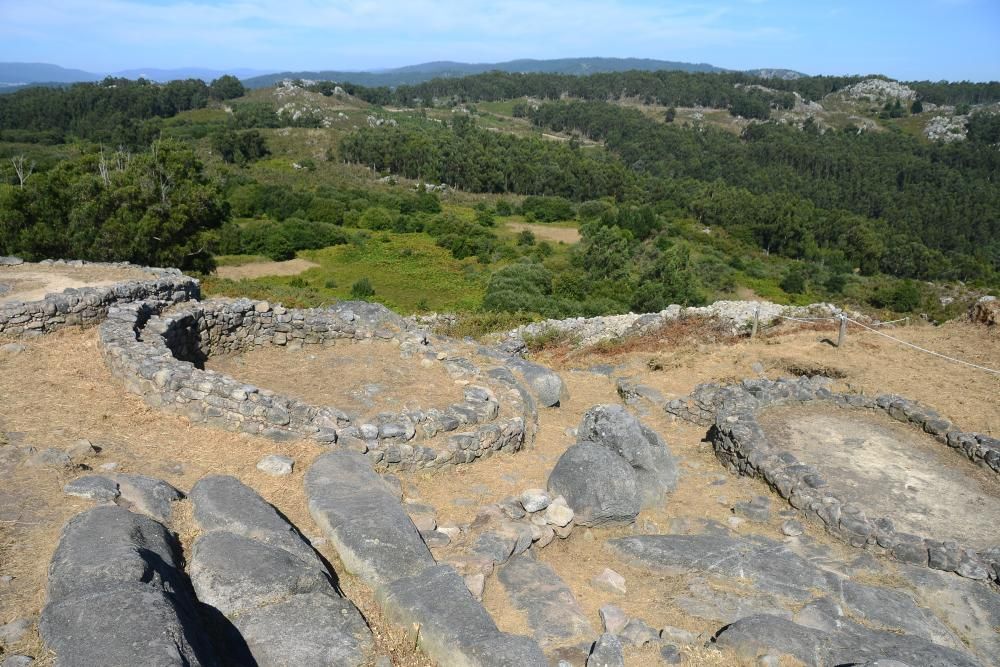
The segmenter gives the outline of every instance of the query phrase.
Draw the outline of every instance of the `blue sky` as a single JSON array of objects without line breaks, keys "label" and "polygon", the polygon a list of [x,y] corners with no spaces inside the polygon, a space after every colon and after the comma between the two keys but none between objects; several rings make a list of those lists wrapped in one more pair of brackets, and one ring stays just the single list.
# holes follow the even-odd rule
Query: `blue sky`
[{"label": "blue sky", "polygon": [[685,2],[642,0],[503,0],[456,2],[445,0],[362,0],[354,2],[291,0],[0,0],[0,61],[46,62],[98,72],[144,67],[247,67],[272,70],[385,68],[434,60],[489,62],[517,59],[587,56],[644,57],[709,63],[728,68],[785,67],[818,74],[883,73],[901,79],[1000,80],[1000,0],[796,0],[731,0],[727,2]]}]

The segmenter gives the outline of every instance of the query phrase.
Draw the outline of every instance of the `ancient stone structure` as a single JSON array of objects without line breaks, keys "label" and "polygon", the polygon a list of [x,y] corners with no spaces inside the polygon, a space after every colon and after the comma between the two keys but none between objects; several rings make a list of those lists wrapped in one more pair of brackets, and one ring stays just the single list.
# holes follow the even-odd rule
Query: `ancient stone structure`
[{"label": "ancient stone structure", "polygon": [[[555,373],[534,364],[487,350],[489,368],[452,352],[450,340],[429,335],[380,305],[348,301],[329,309],[291,310],[242,299],[207,301],[165,311],[163,302],[150,300],[113,307],[100,328],[101,351],[113,374],[150,404],[186,415],[190,420],[282,440],[305,437],[331,444],[338,442],[367,453],[376,464],[410,469],[467,463],[503,451],[516,451],[533,437],[536,420],[536,400],[547,405],[558,403],[563,383]],[[214,354],[245,351],[261,345],[289,346],[346,344],[366,339],[394,341],[404,358],[415,357],[442,364],[452,376],[470,380],[461,403],[395,414],[381,413],[376,423],[353,423],[349,415],[333,406],[314,406],[200,367],[203,360]],[[436,449],[419,443],[446,434],[446,446]]]},{"label": "ancient stone structure", "polygon": [[200,287],[197,280],[183,275],[179,270],[138,267],[125,263],[104,264],[84,262],[80,260],[69,262],[59,260],[47,263],[53,266],[64,264],[68,266],[106,266],[110,268],[140,268],[149,274],[149,280],[124,282],[108,286],[67,289],[60,293],[46,295],[44,299],[27,303],[15,302],[0,305],[0,334],[13,336],[45,333],[67,326],[90,326],[98,324],[104,320],[109,308],[116,304],[122,304],[148,299],[154,299],[162,303],[175,303],[200,297]]}]

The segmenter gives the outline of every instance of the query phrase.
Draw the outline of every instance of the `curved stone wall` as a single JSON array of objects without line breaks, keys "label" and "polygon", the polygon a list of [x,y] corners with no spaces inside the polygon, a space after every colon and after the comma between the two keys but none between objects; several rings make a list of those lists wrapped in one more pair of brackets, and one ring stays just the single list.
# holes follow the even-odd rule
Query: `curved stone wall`
[{"label": "curved stone wall", "polygon": [[[715,413],[709,436],[717,456],[730,471],[763,479],[793,506],[823,523],[829,533],[856,547],[877,549],[901,561],[951,572],[973,579],[1000,581],[1000,544],[978,551],[951,541],[896,531],[891,520],[885,517],[869,517],[861,508],[834,495],[818,470],[797,460],[795,456],[770,440],[758,421],[757,414],[762,409],[774,406],[821,401],[843,408],[878,411],[924,431],[986,469],[1000,475],[1000,440],[980,434],[963,432],[933,410],[905,398],[893,395],[867,396],[831,391],[825,378],[802,378],[795,380],[748,380],[733,386],[704,385],[697,388],[694,399],[674,401],[666,407],[668,412],[689,416],[695,423],[704,423],[705,415],[714,409]],[[994,517],[983,517],[983,521],[994,521]]]},{"label": "curved stone wall", "polygon": [[[433,337],[380,305],[349,301],[327,309],[292,310],[239,298],[195,303],[164,311],[162,302],[149,301],[112,307],[100,329],[101,351],[112,373],[149,404],[183,414],[193,421],[282,440],[305,437],[366,452],[375,463],[393,467],[418,468],[467,463],[503,450],[515,451],[533,439],[538,417],[530,390],[511,372],[523,370],[523,359],[510,368],[501,363],[484,368],[454,352],[447,338]],[[444,407],[380,414],[374,422],[356,423],[344,412],[332,406],[314,406],[200,367],[210,355],[250,350],[261,345],[293,346],[322,345],[377,338],[397,343],[403,358],[418,356],[430,363],[441,363],[452,377],[465,379],[464,401]],[[441,434],[447,444],[433,448],[420,443]]]},{"label": "curved stone wall", "polygon": [[109,286],[74,288],[46,295],[44,299],[25,303],[16,302],[0,305],[0,335],[18,336],[44,333],[68,326],[86,326],[99,324],[105,317],[110,307],[116,304],[147,300],[154,300],[166,303],[174,303],[200,297],[200,286],[197,280],[184,275],[177,269],[139,267],[126,263],[93,263],[80,260],[71,261],[58,260],[41,264],[56,266],[104,266],[115,269],[127,268],[140,269],[149,274],[149,281],[128,281]]}]

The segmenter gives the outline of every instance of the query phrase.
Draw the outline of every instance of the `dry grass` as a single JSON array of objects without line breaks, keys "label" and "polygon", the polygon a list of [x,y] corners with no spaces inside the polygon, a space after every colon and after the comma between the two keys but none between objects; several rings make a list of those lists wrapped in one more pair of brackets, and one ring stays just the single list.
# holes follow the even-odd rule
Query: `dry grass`
[{"label": "dry grass", "polygon": [[0,294],[0,304],[18,301],[28,302],[42,299],[47,293],[58,293],[67,288],[80,288],[86,286],[105,286],[129,280],[151,280],[150,274],[138,268],[116,268],[88,265],[78,267],[62,265],[43,265],[27,263],[15,266],[0,266],[0,284],[7,286],[9,290]]},{"label": "dry grass", "polygon": [[240,265],[220,266],[214,271],[218,277],[232,280],[251,279],[266,276],[292,276],[297,275],[311,268],[319,267],[320,265],[304,259],[297,258],[285,261],[268,261],[252,262]]},{"label": "dry grass", "polygon": [[[609,362],[620,368],[615,374],[658,388],[667,398],[684,395],[701,382],[752,377],[754,363],[760,363],[768,376],[786,375],[792,369],[832,369],[843,375],[837,387],[869,392],[896,392],[923,401],[965,428],[995,434],[1000,428],[1000,378],[928,357],[871,334],[851,332],[846,346],[838,350],[821,341],[831,332],[799,329],[750,341],[733,338],[705,323],[681,322],[653,336],[608,344],[589,350],[552,349],[538,355],[539,359],[560,369],[571,396],[561,408],[542,410],[538,440],[529,450],[449,470],[402,475],[406,495],[437,507],[439,522],[470,522],[478,505],[496,501],[530,487],[544,487],[551,467],[575,438],[566,434],[593,404],[618,402],[614,378],[572,370]],[[182,418],[151,409],[112,380],[99,357],[94,331],[67,331],[28,341],[25,353],[0,357],[0,430],[14,433],[14,441],[39,447],[65,448],[77,438],[87,438],[104,448],[88,465],[117,461],[121,471],[155,475],[186,491],[204,474],[232,474],[257,490],[309,537],[320,535],[306,508],[301,476],[322,449],[307,441],[279,445],[259,438],[192,425]],[[39,612],[44,602],[46,569],[63,523],[90,503],[62,495],[62,485],[80,472],[18,466],[0,466],[0,574],[14,575],[13,586],[0,592],[0,623]],[[595,628],[601,627],[597,609],[610,601],[655,626],[673,625],[708,634],[719,625],[689,616],[674,601],[685,588],[684,578],[649,573],[622,563],[605,549],[602,542],[629,529],[593,529],[589,535],[579,527],[568,540],[558,541],[539,554],[570,586]],[[726,475],[703,438],[704,429],[670,419],[662,411],[652,410],[642,418],[665,438],[681,464],[682,480],[663,506],[642,512],[638,530],[666,532],[695,519],[728,520],[732,503],[770,492],[760,482]],[[938,328],[916,326],[892,332],[922,346],[989,366],[1000,367],[1000,333],[955,322]],[[386,625],[369,590],[344,570],[327,543],[318,549],[340,575],[340,585],[372,625],[380,654],[390,655],[395,665],[427,665],[402,632]],[[495,582],[487,586],[485,604],[505,629],[526,629]],[[622,600],[593,588],[589,582],[605,566],[624,574],[631,593]],[[293,475],[274,479],[255,470],[256,461],[270,453],[286,453],[297,460]],[[683,649],[691,665],[752,665],[754,661],[709,649]],[[186,551],[197,535],[186,503],[181,502],[172,525]],[[856,553],[826,536],[819,526],[806,523],[806,535],[846,558]],[[743,523],[735,530],[780,539],[780,516],[765,524]],[[45,656],[36,633],[6,650]],[[629,665],[659,664],[649,648],[629,653]],[[327,374],[325,380],[348,388],[357,380],[339,372]],[[900,585],[888,562],[882,580]],[[398,364],[398,353],[394,348],[380,364]],[[413,370],[413,378],[427,377],[421,367]]]}]

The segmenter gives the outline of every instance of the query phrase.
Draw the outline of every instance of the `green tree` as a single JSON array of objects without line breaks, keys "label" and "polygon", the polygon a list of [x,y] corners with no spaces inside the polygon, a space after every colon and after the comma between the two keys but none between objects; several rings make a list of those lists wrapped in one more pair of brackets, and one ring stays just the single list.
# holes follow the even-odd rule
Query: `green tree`
[{"label": "green tree", "polygon": [[910,110],[911,114],[918,114],[923,112],[923,105],[920,99],[915,99],[911,105]]},{"label": "green tree", "polygon": [[230,75],[224,75],[212,81],[209,87],[209,93],[211,98],[219,101],[231,99],[243,96],[245,93],[245,88],[237,77]]}]

